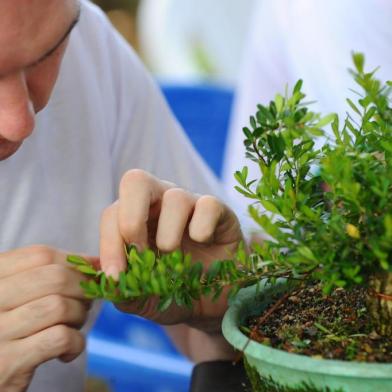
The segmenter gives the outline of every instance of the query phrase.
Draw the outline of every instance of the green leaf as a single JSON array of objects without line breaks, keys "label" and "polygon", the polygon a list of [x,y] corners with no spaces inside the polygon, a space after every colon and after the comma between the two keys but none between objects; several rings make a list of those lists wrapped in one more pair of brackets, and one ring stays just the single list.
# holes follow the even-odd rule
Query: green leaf
[{"label": "green leaf", "polygon": [[252,128],[254,129],[258,128],[257,127],[256,121],[254,116],[250,116],[250,123]]},{"label": "green leaf", "polygon": [[387,238],[392,239],[392,215],[390,214],[386,214],[384,218],[384,222],[385,232]]},{"label": "green leaf", "polygon": [[171,305],[173,301],[173,297],[168,297],[161,300],[158,305],[158,311],[163,312],[167,310]]},{"label": "green leaf", "polygon": [[144,266],[149,270],[152,270],[154,266],[156,258],[155,255],[154,251],[150,250],[151,249],[146,249],[143,253]]},{"label": "green leaf", "polygon": [[95,276],[98,274],[98,270],[97,272],[93,267],[86,265],[79,265],[78,267],[77,265],[77,270],[81,272],[86,275]]},{"label": "green leaf", "polygon": [[279,237],[280,231],[278,226],[273,223],[272,222],[268,216],[259,214],[258,210],[256,209],[251,205],[248,210],[250,214],[254,221],[258,224],[270,235],[274,238],[275,238]]},{"label": "green leaf", "polygon": [[318,262],[318,261],[311,250],[306,246],[301,246],[297,248],[298,253],[306,259],[312,261]]},{"label": "green leaf", "polygon": [[300,208],[301,212],[303,212],[306,216],[308,218],[313,221],[318,221],[318,214],[316,213],[311,209],[307,206],[306,205],[302,205]]},{"label": "green leaf", "polygon": [[364,55],[361,53],[353,52],[352,54],[352,58],[355,66],[357,70],[359,73],[363,73],[364,71]]},{"label": "green leaf", "polygon": [[105,297],[106,295],[106,287],[107,279],[105,274],[101,274],[100,279],[100,289],[101,291],[103,296]]},{"label": "green leaf", "polygon": [[347,98],[346,100],[347,102],[354,111],[355,112],[359,115],[362,116],[361,112],[360,111],[357,106],[353,103],[351,99]]},{"label": "green leaf", "polygon": [[152,292],[157,295],[161,293],[159,281],[154,276],[152,278],[151,276],[151,281]]},{"label": "green leaf", "polygon": [[253,199],[257,199],[257,196],[256,195],[246,191],[246,190],[243,189],[238,186],[234,186],[234,189],[238,192],[249,198]]},{"label": "green leaf", "polygon": [[140,289],[138,281],[134,275],[133,276],[131,272],[128,272],[126,275],[126,285],[130,288],[132,292],[136,293],[140,292]]},{"label": "green leaf", "polygon": [[100,289],[97,283],[93,280],[89,281],[84,281],[80,282],[80,285],[84,291],[84,293],[86,297],[92,299],[97,298],[101,298],[102,296]]},{"label": "green leaf", "polygon": [[108,279],[108,288],[109,292],[113,293],[114,291],[115,293],[116,287],[116,283],[112,276],[109,276]]},{"label": "green leaf", "polygon": [[308,133],[309,133],[314,136],[319,137],[323,136],[325,134],[323,130],[319,128],[315,127],[311,127],[307,129]]},{"label": "green leaf", "polygon": [[125,272],[121,271],[119,275],[119,286],[120,292],[124,295],[126,294],[127,290],[127,281]]},{"label": "green leaf", "polygon": [[317,128],[321,128],[329,124],[335,120],[336,114],[334,113],[330,113],[332,114],[329,114],[320,119],[315,125],[314,127]]},{"label": "green leaf", "polygon": [[252,133],[248,127],[244,127],[243,129],[243,133],[244,133],[247,139],[253,139]]},{"label": "green leaf", "polygon": [[275,97],[275,102],[277,113],[280,113],[282,110],[284,106],[284,98],[279,94],[278,93]]},{"label": "green leaf", "polygon": [[364,124],[365,123],[368,122],[373,116],[377,111],[376,107],[372,106],[374,107],[372,107],[367,111],[362,120]]},{"label": "green leaf", "polygon": [[381,268],[384,270],[388,271],[389,269],[389,263],[386,261],[388,260],[382,259],[379,260]]},{"label": "green leaf", "polygon": [[220,261],[215,260],[210,266],[208,269],[207,274],[207,281],[210,282],[220,273],[221,265],[222,265]]},{"label": "green leaf", "polygon": [[90,264],[87,260],[80,256],[76,255],[68,255],[67,257],[67,261],[70,263],[78,266],[79,265],[85,265],[90,266]]},{"label": "green leaf", "polygon": [[293,95],[301,91],[302,86],[303,84],[303,80],[301,79],[299,79],[296,83],[293,90]]},{"label": "green leaf", "polygon": [[280,212],[277,207],[273,204],[273,202],[266,200],[262,200],[261,203],[267,211],[269,211],[273,213],[279,214]]}]

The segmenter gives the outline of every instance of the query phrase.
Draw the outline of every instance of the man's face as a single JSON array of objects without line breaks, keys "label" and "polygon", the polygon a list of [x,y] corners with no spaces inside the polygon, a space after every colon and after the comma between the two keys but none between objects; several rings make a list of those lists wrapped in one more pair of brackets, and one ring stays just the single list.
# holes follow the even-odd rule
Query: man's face
[{"label": "man's face", "polygon": [[79,0],[0,0],[0,161],[7,158],[17,151],[24,139],[30,135],[34,127],[34,115],[46,106],[55,83],[70,31],[77,21],[79,14]]}]

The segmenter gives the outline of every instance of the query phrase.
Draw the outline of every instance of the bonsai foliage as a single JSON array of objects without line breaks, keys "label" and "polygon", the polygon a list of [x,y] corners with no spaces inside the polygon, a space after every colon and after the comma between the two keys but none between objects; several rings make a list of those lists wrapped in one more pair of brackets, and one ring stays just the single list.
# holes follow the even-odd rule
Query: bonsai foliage
[{"label": "bonsai foliage", "polygon": [[[239,183],[237,190],[253,201],[248,210],[252,217],[271,238],[262,244],[253,246],[259,260],[258,264],[268,274],[284,275],[293,278],[315,279],[322,281],[326,293],[334,287],[346,287],[367,282],[369,277],[380,271],[392,271],[392,159],[392,111],[389,100],[391,84],[383,85],[374,77],[374,72],[364,73],[364,57],[360,54],[353,54],[355,69],[352,74],[361,91],[357,103],[347,100],[352,111],[340,125],[337,115],[332,114],[322,118],[311,111],[303,102],[305,95],[301,92],[302,81],[297,82],[291,97],[278,96],[267,106],[259,105],[256,116],[250,118],[251,128],[244,128],[247,156],[260,167],[261,180],[249,181],[246,167],[235,175]],[[326,135],[322,128],[330,123],[334,135],[324,147],[317,149],[315,139]]]},{"label": "bonsai foliage", "polygon": [[184,255],[180,250],[168,254],[160,255],[149,249],[138,252],[135,246],[127,246],[125,250],[127,257],[127,271],[120,273],[119,280],[115,281],[112,277],[108,277],[101,271],[97,271],[83,258],[73,255],[68,256],[68,261],[90,279],[80,283],[88,299],[101,298],[117,303],[129,301],[134,299],[145,300],[152,296],[159,296],[158,310],[165,311],[173,302],[180,306],[192,307],[192,300],[199,300],[201,296],[211,296],[213,300],[219,297],[224,287],[230,285],[230,295],[234,295],[241,287],[258,282],[263,277],[255,272],[251,263],[252,258],[248,257],[243,246],[237,250],[237,260],[229,260],[215,261],[207,271],[203,271],[203,266],[201,262],[192,262],[190,255]]},{"label": "bonsai foliage", "polygon": [[[179,305],[190,306],[202,296],[209,295],[218,298],[224,286],[231,285],[231,294],[235,294],[240,287],[257,282],[262,276],[272,281],[279,277],[305,281],[320,281],[326,294],[336,287],[348,287],[359,284],[369,285],[387,294],[387,284],[371,284],[373,278],[392,272],[392,112],[390,101],[391,81],[384,85],[375,78],[375,71],[369,73],[364,71],[364,57],[360,54],[353,54],[354,68],[351,72],[360,90],[356,102],[347,99],[350,114],[342,121],[334,113],[323,117],[311,111],[302,91],[302,81],[297,82],[291,94],[278,95],[266,106],[258,105],[256,115],[250,117],[250,127],[244,128],[247,157],[259,167],[260,176],[256,179],[249,179],[247,166],[234,174],[239,184],[235,188],[249,200],[249,213],[269,239],[253,245],[250,253],[245,252],[244,246],[240,246],[232,260],[215,261],[206,272],[201,263],[192,261],[189,255],[184,255],[179,251],[163,255],[156,254],[149,249],[139,253],[135,247],[127,247],[128,270],[121,274],[118,282],[93,269],[81,258],[70,256],[69,260],[80,270],[90,275],[91,279],[82,284],[88,298],[104,298],[115,302],[159,296],[159,309],[164,310],[174,301]],[[330,126],[334,137],[329,137],[324,130]]]}]

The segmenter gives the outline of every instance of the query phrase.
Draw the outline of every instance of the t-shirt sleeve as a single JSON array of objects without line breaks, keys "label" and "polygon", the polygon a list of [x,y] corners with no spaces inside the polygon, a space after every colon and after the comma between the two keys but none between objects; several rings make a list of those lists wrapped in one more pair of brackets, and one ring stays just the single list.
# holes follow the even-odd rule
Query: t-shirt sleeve
[{"label": "t-shirt sleeve", "polygon": [[216,178],[195,150],[173,115],[165,101],[156,83],[149,74],[130,46],[125,41],[107,22],[103,21],[106,30],[104,40],[106,55],[109,60],[106,71],[110,81],[107,86],[108,94],[112,99],[108,104],[113,124],[108,131],[109,135],[114,183],[116,190],[122,176],[127,170],[137,168],[145,170],[160,178],[173,182],[182,187],[195,192],[213,194],[224,199],[223,189]]}]

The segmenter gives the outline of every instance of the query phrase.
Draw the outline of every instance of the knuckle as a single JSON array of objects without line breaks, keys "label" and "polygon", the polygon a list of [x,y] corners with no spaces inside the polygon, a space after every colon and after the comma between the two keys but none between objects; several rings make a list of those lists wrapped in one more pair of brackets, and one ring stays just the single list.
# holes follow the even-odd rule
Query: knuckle
[{"label": "knuckle", "polygon": [[178,188],[173,188],[169,189],[165,192],[163,196],[163,201],[165,202],[169,202],[178,205],[184,205],[184,204],[188,205],[192,203],[192,198],[191,194],[187,191],[181,188],[176,187]]},{"label": "knuckle", "polygon": [[63,325],[57,325],[51,328],[49,339],[49,347],[54,350],[60,353],[64,353],[69,351],[72,346],[73,335],[71,329]]},{"label": "knuckle", "polygon": [[101,224],[106,224],[104,223],[111,219],[112,219],[113,215],[115,214],[116,204],[113,204],[109,206],[105,208],[104,208],[101,214]]},{"label": "knuckle", "polygon": [[54,317],[59,320],[64,320],[67,315],[69,310],[69,306],[67,300],[63,297],[59,295],[55,294],[54,294],[47,297],[45,309],[46,313],[52,315],[52,317]]},{"label": "knuckle", "polygon": [[119,217],[118,224],[119,229],[124,238],[129,239],[136,238],[138,237],[145,226],[146,222],[140,219],[134,219],[131,221],[128,220],[123,218],[124,217]]},{"label": "knuckle", "polygon": [[49,296],[42,298],[31,303],[27,305],[27,310],[32,319],[37,320],[47,320],[52,323],[60,321],[60,314],[63,310],[63,306],[61,298],[59,295],[49,295]]},{"label": "knuckle", "polygon": [[29,249],[28,249],[32,256],[36,259],[37,263],[38,264],[43,266],[53,264],[55,257],[55,250],[47,246],[43,245],[34,245],[29,247]]},{"label": "knuckle", "polygon": [[47,282],[52,286],[54,291],[57,293],[62,292],[66,289],[69,284],[69,271],[65,266],[59,265],[53,265],[47,268],[46,267],[47,278]]}]

